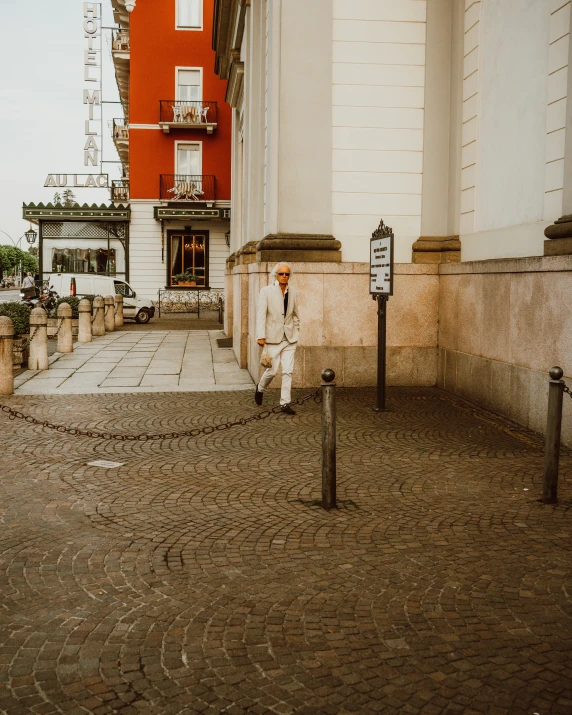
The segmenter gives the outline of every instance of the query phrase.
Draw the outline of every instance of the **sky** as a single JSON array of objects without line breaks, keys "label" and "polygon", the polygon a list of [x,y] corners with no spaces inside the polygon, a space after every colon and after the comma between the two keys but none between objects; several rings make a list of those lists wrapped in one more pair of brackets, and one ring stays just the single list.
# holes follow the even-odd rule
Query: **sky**
[{"label": "sky", "polygon": [[[83,167],[84,134],[87,109],[83,102],[83,53],[86,46],[83,30],[83,0],[0,0],[0,167],[0,238],[0,244],[10,244],[5,232],[16,242],[30,226],[22,220],[22,203],[52,201],[55,189],[43,187],[48,174],[100,173],[98,167]],[[103,41],[103,100],[117,102],[118,96],[110,53],[110,32],[105,30]],[[104,105],[104,160],[118,160],[106,121],[122,116],[120,104]],[[79,203],[109,203],[109,191],[105,189],[74,189]],[[114,25],[109,0],[103,0],[103,24],[108,27]],[[103,170],[111,179],[120,177],[119,164],[106,164]],[[20,245],[25,248],[25,238]]]}]

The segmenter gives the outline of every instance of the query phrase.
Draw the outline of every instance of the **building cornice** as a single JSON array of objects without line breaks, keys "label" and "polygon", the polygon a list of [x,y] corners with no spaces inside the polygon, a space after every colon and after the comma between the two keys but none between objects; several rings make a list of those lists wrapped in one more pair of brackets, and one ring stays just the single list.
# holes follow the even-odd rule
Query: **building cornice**
[{"label": "building cornice", "polygon": [[244,77],[244,63],[236,60],[231,64],[225,100],[234,108],[236,108],[240,106],[242,94]]},{"label": "building cornice", "polygon": [[250,5],[250,0],[215,0],[212,46],[216,53],[215,64],[215,73],[223,79],[229,79],[232,65],[234,61],[232,53],[240,50],[242,43],[244,32],[246,8]]}]

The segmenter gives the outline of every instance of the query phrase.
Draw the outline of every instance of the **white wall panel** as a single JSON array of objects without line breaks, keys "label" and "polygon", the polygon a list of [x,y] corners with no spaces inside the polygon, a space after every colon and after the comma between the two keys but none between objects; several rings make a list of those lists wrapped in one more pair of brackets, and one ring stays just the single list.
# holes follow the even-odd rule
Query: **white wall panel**
[{"label": "white wall panel", "polygon": [[402,22],[355,20],[334,18],[333,25],[333,41],[346,41],[362,43],[395,43],[417,44],[425,45],[425,22]]},{"label": "white wall panel", "polygon": [[333,183],[333,188],[335,192],[358,193],[421,194],[421,174],[403,173],[378,173],[356,172],[334,172]]},{"label": "white wall panel", "polygon": [[334,127],[333,132],[333,149],[350,149],[373,150],[391,147],[393,151],[422,151],[423,145],[423,130],[374,128],[352,127]]},{"label": "white wall panel", "polygon": [[333,106],[342,106],[361,107],[368,106],[377,107],[424,108],[424,92],[423,87],[371,86],[355,86],[347,85],[333,85]]},{"label": "white wall panel", "polygon": [[343,260],[368,260],[369,238],[382,217],[394,228],[399,261],[411,261],[411,245],[420,235],[425,61],[425,28],[426,0],[333,0],[334,21],[333,38],[333,188],[332,201],[334,234],[342,243]]},{"label": "white wall panel", "polygon": [[422,174],[422,153],[412,151],[354,150],[339,150],[333,150],[333,172],[341,172],[348,171],[357,172],[361,171],[366,172],[413,173]]},{"label": "white wall panel", "polygon": [[425,61],[425,44],[411,44],[387,42],[344,42],[334,41],[333,46],[333,63],[385,64],[392,65],[416,65],[423,66]]},{"label": "white wall panel", "polygon": [[423,109],[416,108],[359,107],[335,106],[333,110],[333,127],[369,127],[409,129],[423,129]]},{"label": "white wall panel", "polygon": [[348,19],[372,21],[425,22],[426,14],[426,3],[422,0],[376,0],[333,0],[333,16],[337,19]]}]

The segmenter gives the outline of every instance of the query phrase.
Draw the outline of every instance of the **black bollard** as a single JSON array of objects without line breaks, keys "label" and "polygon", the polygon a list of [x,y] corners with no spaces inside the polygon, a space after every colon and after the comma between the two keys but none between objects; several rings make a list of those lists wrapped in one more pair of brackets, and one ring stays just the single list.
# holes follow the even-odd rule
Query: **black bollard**
[{"label": "black bollard", "polygon": [[557,502],[558,475],[561,437],[562,413],[563,396],[565,384],[562,378],[563,370],[557,366],[550,369],[549,373],[550,377],[549,386],[547,420],[545,457],[544,470],[542,503],[552,504]]},{"label": "black bollard", "polygon": [[336,398],[335,374],[332,369],[325,369],[322,373],[322,473],[322,508],[328,510],[336,507]]}]

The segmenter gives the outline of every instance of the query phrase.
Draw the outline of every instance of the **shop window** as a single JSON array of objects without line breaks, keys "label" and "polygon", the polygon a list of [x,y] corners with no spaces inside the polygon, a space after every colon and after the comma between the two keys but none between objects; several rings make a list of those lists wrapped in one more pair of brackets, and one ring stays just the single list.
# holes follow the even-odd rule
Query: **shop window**
[{"label": "shop window", "polygon": [[208,279],[208,232],[195,233],[185,232],[171,232],[169,236],[169,269],[168,282],[170,286],[176,286],[185,283],[195,282],[197,287],[206,287]]},{"label": "shop window", "polygon": [[111,248],[105,249],[58,248],[52,249],[52,272],[57,273],[88,273],[110,275],[116,275],[116,250]]},{"label": "shop window", "polygon": [[176,27],[179,29],[202,29],[203,0],[176,0]]}]

